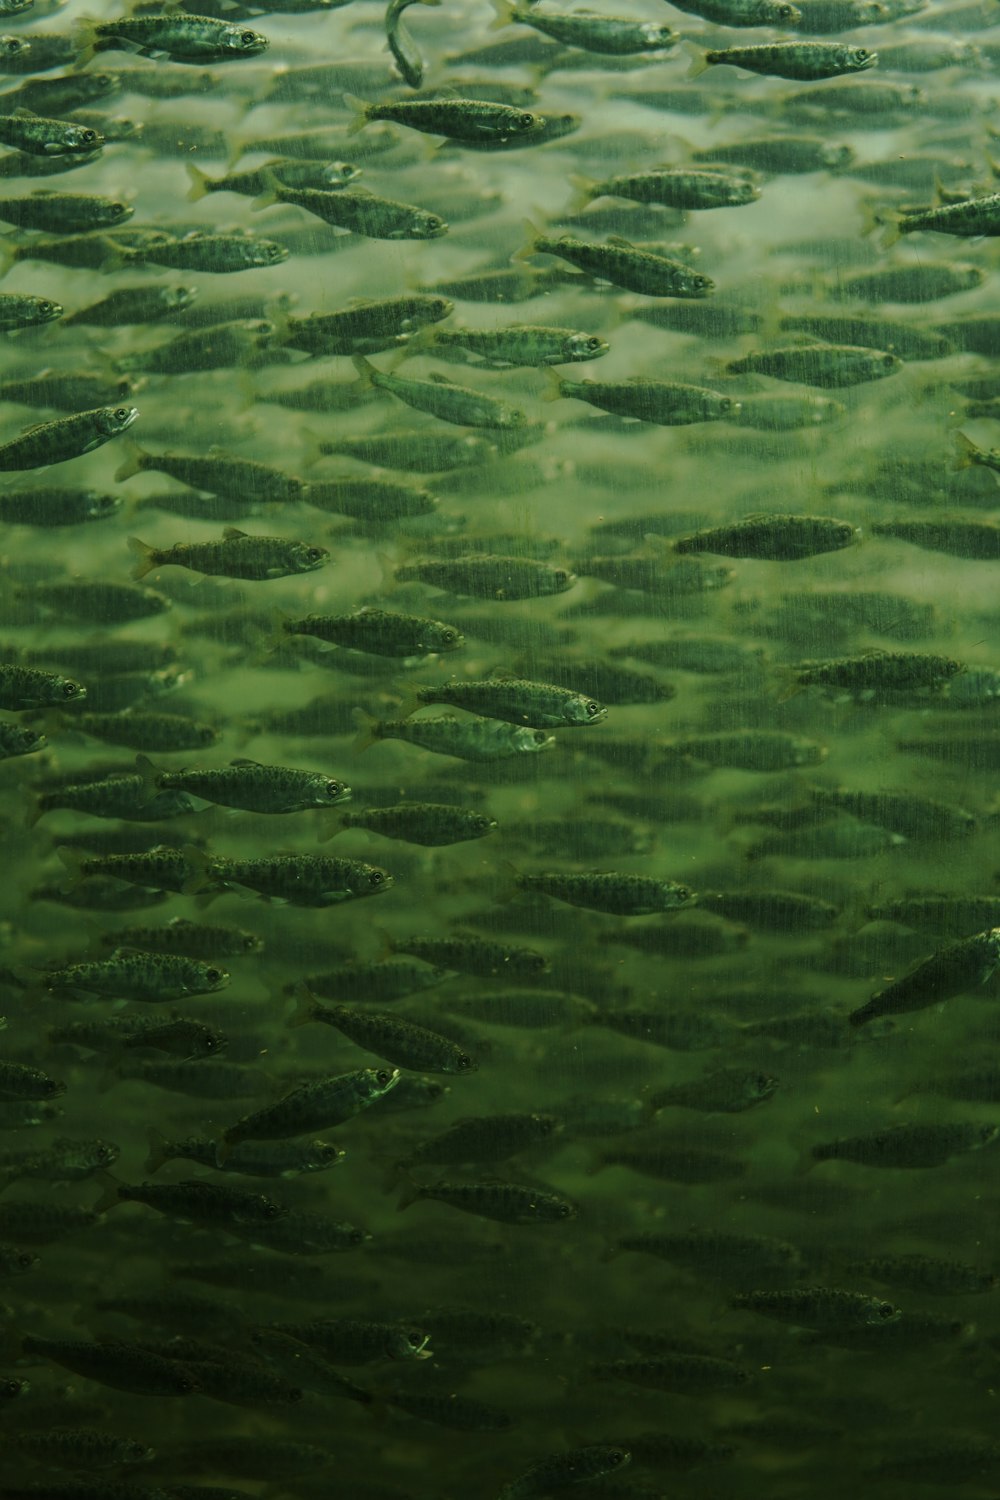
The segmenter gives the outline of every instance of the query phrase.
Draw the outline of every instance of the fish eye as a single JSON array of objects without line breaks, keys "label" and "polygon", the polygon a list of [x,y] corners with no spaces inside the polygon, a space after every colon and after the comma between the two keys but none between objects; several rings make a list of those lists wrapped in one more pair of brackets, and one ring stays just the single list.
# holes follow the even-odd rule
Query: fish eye
[{"label": "fish eye", "polygon": [[257,39],[256,33],[250,29],[240,34],[240,44],[246,47],[253,46]]},{"label": "fish eye", "polygon": [[886,354],[881,362],[885,368],[889,368],[895,365],[896,361],[896,357],[891,354]]},{"label": "fish eye", "polygon": [[98,138],[96,130],[85,128],[77,131],[77,138],[81,143],[89,145],[95,143]]},{"label": "fish eye", "polygon": [[608,1456],[610,1462],[617,1466],[621,1465],[627,1461],[628,1455],[624,1450],[613,1450]]},{"label": "fish eye", "polygon": [[306,552],[306,556],[309,561],[320,561],[325,555],[324,549],[316,547],[309,547]]},{"label": "fish eye", "polygon": [[544,731],[538,730],[533,732],[532,739],[535,744],[540,745],[544,744],[546,740],[546,735]]},{"label": "fish eye", "polygon": [[378,1086],[384,1088],[391,1082],[392,1076],[392,1072],[387,1069],[381,1069],[376,1071],[375,1076],[375,1080]]},{"label": "fish eye", "polygon": [[894,1316],[895,1310],[891,1304],[885,1303],[880,1303],[878,1310],[878,1316],[883,1320],[888,1319]]},{"label": "fish eye", "polygon": [[474,1062],[468,1055],[463,1053],[458,1061],[458,1066],[460,1071],[468,1071],[474,1068]]},{"label": "fish eye", "polygon": [[600,348],[602,344],[601,338],[597,336],[591,336],[586,341],[585,348],[592,350],[596,350]]},{"label": "fish eye", "polygon": [[780,4],[776,7],[775,14],[777,20],[788,20],[793,16],[795,8],[791,5]]},{"label": "fish eye", "polygon": [[129,417],[129,409],[122,407],[115,409],[113,414],[116,421],[124,422]]},{"label": "fish eye", "polygon": [[208,968],[205,972],[205,979],[211,984],[219,983],[223,977],[222,971],[214,967]]},{"label": "fish eye", "polygon": [[335,798],[341,795],[344,789],[342,784],[335,780],[330,780],[325,783],[324,791],[330,798]]},{"label": "fish eye", "polygon": [[535,118],[531,113],[525,112],[518,117],[518,128],[526,130],[532,128],[535,123]]},{"label": "fish eye", "polygon": [[61,691],[64,698],[71,699],[78,696],[80,689],[77,683],[70,681],[65,681],[62,685]]},{"label": "fish eye", "polygon": [[374,870],[369,873],[368,881],[369,885],[375,888],[379,887],[384,881],[385,877],[384,872],[378,870]]},{"label": "fish eye", "polygon": [[599,715],[601,712],[601,706],[597,703],[592,701],[585,704],[585,711],[588,717],[592,718]]}]

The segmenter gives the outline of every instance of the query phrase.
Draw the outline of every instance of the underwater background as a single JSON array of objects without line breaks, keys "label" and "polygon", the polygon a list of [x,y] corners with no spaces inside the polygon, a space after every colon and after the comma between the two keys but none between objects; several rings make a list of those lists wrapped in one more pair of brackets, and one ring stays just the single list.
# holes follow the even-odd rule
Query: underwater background
[{"label": "underwater background", "polygon": [[698,1500],[1000,1495],[998,1263],[998,510],[998,6],[909,0],[619,0],[601,15],[547,5],[226,3],[202,13],[0,1],[0,525],[0,1015],[0,1497],[470,1500],[570,1494]]}]

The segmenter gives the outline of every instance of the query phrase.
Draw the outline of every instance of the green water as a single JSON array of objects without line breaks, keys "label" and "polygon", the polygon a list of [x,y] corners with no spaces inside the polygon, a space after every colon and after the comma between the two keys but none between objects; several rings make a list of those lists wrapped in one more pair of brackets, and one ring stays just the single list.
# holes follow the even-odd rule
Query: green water
[{"label": "green water", "polygon": [[[0,1073],[1,1495],[469,1500],[570,1493],[706,1500],[997,1493],[997,1030],[991,953],[969,985],[949,982],[963,955],[942,958],[915,1003],[853,1026],[849,1016],[931,954],[999,925],[989,909],[901,912],[893,901],[997,896],[996,474],[960,463],[959,429],[983,451],[997,443],[996,255],[992,238],[916,232],[888,245],[898,213],[991,194],[998,14],[992,5],[875,11],[803,39],[893,50],[891,65],[823,84],[713,68],[688,81],[692,51],[786,39],[775,27],[729,30],[648,0],[626,11],[691,39],[664,53],[616,59],[498,28],[487,5],[412,6],[403,16],[432,88],[580,122],[549,143],[484,151],[394,124],[347,132],[362,103],[410,98],[387,53],[381,6],[228,17],[270,38],[261,55],[198,65],[110,50],[79,61],[111,76],[106,97],[64,111],[108,136],[102,154],[64,174],[9,173],[0,199],[44,189],[127,199],[130,230],[253,233],[289,249],[280,263],[231,275],[169,268],[128,244],[97,270],[29,256],[34,232],[9,228],[2,290],[58,300],[67,317],[122,287],[193,287],[191,307],[158,322],[38,327],[0,335],[0,383],[68,371],[133,382],[107,399],[140,408],[128,435],[56,466],[4,472],[0,503],[36,491],[39,525],[3,522],[0,659],[65,674],[89,689],[76,707],[8,708],[2,721],[46,734],[43,747],[0,764],[3,848]],[[532,726],[544,750],[476,761],[378,735],[380,722],[465,714],[416,691],[503,674],[571,689],[608,710],[590,727]],[[452,378],[525,414],[513,431],[455,426],[365,386],[346,353],[306,355],[293,320],[421,291],[455,304],[429,331],[356,347],[379,371],[430,384]],[[64,787],[134,772],[137,750],[159,771],[224,767],[239,757],[349,783],[349,804],[274,814],[193,798],[186,813],[151,822],[141,795],[129,821],[85,812]],[[551,324],[607,341],[600,359],[555,367],[565,381],[687,383],[729,402],[724,419],[657,426],[561,394],[551,369],[460,362],[433,332]],[[343,233],[298,207],[197,186],[292,150],[272,138],[329,128],[321,155],[362,169],[354,185],[448,221],[435,239],[375,239]],[[158,1001],[46,972],[110,957],[118,932],[180,920],[244,930],[257,945],[194,954],[230,980]],[[829,387],[729,371],[730,362],[804,339],[782,319],[862,316],[894,327],[834,339],[904,356],[887,378]],[[578,216],[579,181],[703,165],[705,151],[764,138],[755,174],[715,161],[759,194],[743,206],[682,212],[601,194]],[[306,1083],[369,1068],[385,1093],[352,1118],[277,1131],[287,1176],[239,1174],[236,1123]],[[529,248],[540,234],[636,244],[694,267],[715,284],[705,299],[641,296]],[[455,651],[397,656],[346,650],[285,627],[370,606],[444,622],[465,637]],[[224,525],[329,550],[315,571],[247,581],[197,571]],[[288,901],[225,862],[293,855],[354,862],[335,894],[372,892],[358,868],[386,872],[376,900]],[[218,495],[135,465],[143,452],[255,461],[303,480],[302,499],[265,500],[251,473]],[[367,812],[419,801],[496,820],[484,837],[433,846],[357,826]],[[74,879],[79,859],[160,847],[184,851],[179,888]],[[151,355],[183,332],[252,319],[222,367],[149,370]],[[527,590],[394,576],[421,561],[461,560],[462,549],[535,572]],[[128,538],[175,553],[141,581],[158,593],[144,619],[83,601],[89,584],[127,584],[139,551]],[[193,1180],[258,1198],[191,1213],[119,1198]],[[850,545],[786,561],[781,514],[846,522]],[[928,277],[924,298],[895,302],[838,293],[847,278],[896,266]],[[307,1017],[310,1003],[391,1014],[381,1051]],[[128,1027],[179,1018],[202,1024],[212,1055],[138,1046]],[[115,497],[101,522],[44,525],[45,486]],[[767,170],[768,154],[806,136],[840,153],[837,171]],[[321,453],[322,444],[414,435],[399,468]],[[302,986],[343,966],[406,962],[428,983],[379,1001],[370,967]],[[538,285],[476,301],[451,284],[514,263]],[[134,718],[154,712],[206,726],[182,749],[138,739]],[[443,436],[483,440],[481,461],[436,472],[425,447]],[[410,1067],[394,1018],[425,1028],[449,1072]],[[1,440],[69,413],[32,400],[3,403]],[[83,10],[4,17],[11,37],[71,32]],[[318,485],[369,477],[395,487],[335,512]],[[432,976],[413,942],[467,939],[466,957]],[[466,1120],[482,1120],[473,1160],[425,1144]],[[758,516],[771,543],[682,538]],[[747,425],[763,396],[797,400],[796,425]],[[885,688],[879,661],[867,652],[910,653],[913,686]],[[116,678],[125,642],[149,646],[145,684]],[[156,1450],[145,1462],[98,1464],[113,1437]],[[917,520],[941,527],[930,547],[875,529]],[[66,1168],[66,1141],[111,1143],[104,1160]],[[530,49],[522,61],[461,54],[517,37]],[[847,659],[839,687],[800,680],[833,658]],[[579,892],[586,873],[622,877],[613,896]],[[316,1138],[344,1157],[298,1171]],[[496,1140],[514,1128],[538,1138],[505,1156]],[[329,390],[296,406],[273,399],[319,382]],[[904,1143],[928,1126],[932,1166]],[[96,708],[131,715],[113,726],[77,717]],[[969,264],[967,291],[931,285]],[[661,883],[650,912],[630,878]],[[209,1142],[188,1161],[161,1142]],[[397,518],[402,485],[426,499]],[[479,1213],[433,1197],[478,1194]]]}]

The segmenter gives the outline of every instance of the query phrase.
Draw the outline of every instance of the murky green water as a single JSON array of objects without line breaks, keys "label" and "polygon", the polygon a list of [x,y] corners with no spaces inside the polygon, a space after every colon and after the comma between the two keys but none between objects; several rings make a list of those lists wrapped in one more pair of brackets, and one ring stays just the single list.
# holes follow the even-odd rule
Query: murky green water
[{"label": "murky green water", "polygon": [[[105,196],[120,225],[83,242],[9,223],[1,292],[57,301],[64,316],[0,335],[1,440],[98,406],[139,411],[126,433],[88,451],[61,426],[1,455],[0,729],[12,752],[1,769],[2,885],[0,1496],[468,1500],[569,1493],[702,1499],[997,1493],[997,943],[997,478],[982,458],[996,443],[995,6],[815,8],[792,30],[727,28],[646,0],[627,13],[686,37],[664,52],[615,57],[493,22],[488,5],[411,6],[401,17],[409,90],[391,65],[382,6],[219,16],[271,45],[238,60],[188,56],[168,53],[95,52],[76,8],[4,16],[6,150],[33,113],[100,131],[105,148],[64,173],[55,153],[2,161],[5,223],[40,210],[6,203],[38,191]],[[798,35],[809,59],[839,43],[880,52],[879,66],[824,83],[696,65],[704,49],[771,44]],[[112,293],[177,287],[177,311],[75,316]],[[358,115],[421,97],[462,140]],[[909,231],[905,215],[974,199],[966,234]],[[351,234],[290,201],[306,181],[326,219],[369,213],[409,238]],[[508,331],[560,328],[593,358],[563,362],[555,335]],[[212,183],[280,159],[239,195]],[[259,238],[271,263],[224,273]],[[740,206],[677,209],[693,193]]]}]

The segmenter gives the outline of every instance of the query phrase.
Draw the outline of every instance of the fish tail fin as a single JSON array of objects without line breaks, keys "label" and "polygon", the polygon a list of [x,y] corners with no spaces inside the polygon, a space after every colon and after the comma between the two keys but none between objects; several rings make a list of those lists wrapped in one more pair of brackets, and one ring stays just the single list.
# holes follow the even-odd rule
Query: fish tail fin
[{"label": "fish tail fin", "polygon": [[222,1170],[236,1146],[240,1143],[239,1128],[237,1124],[225,1130],[216,1145],[216,1168]]},{"label": "fish tail fin", "polygon": [[528,238],[524,246],[514,252],[510,258],[512,262],[517,263],[527,260],[536,253],[536,242],[544,237],[543,231],[528,217],[522,221]]},{"label": "fish tail fin", "polygon": [[186,195],[186,202],[197,202],[212,190],[213,180],[192,162],[185,163],[185,168],[191,184]]},{"label": "fish tail fin", "polygon": [[397,1212],[402,1212],[421,1198],[421,1191],[419,1186],[407,1173],[403,1173],[404,1183],[396,1206]]},{"label": "fish tail fin", "polygon": [[701,75],[710,65],[707,53],[689,38],[684,38],[681,43],[681,48],[690,57],[690,62],[685,74],[685,79],[692,80]]},{"label": "fish tail fin", "polygon": [[543,401],[553,402],[562,398],[563,394],[563,381],[558,371],[550,367],[546,367],[543,372],[546,380],[546,387],[542,394]]},{"label": "fish tail fin", "polygon": [[122,440],[121,446],[126,455],[125,460],[115,472],[115,482],[121,482],[137,473],[142,472],[144,467],[145,451],[133,440],[127,437]]},{"label": "fish tail fin", "polygon": [[159,792],[159,770],[145,754],[140,753],[136,755],[135,767],[136,771],[142,779],[147,802],[152,800]]},{"label": "fish tail fin", "polygon": [[331,810],[325,811],[321,809],[322,821],[317,838],[317,844],[326,844],[336,837],[343,831],[346,825],[343,816]]},{"label": "fish tail fin", "polygon": [[99,1197],[92,1207],[95,1213],[103,1214],[123,1201],[119,1195],[119,1191],[122,1183],[109,1172],[102,1170],[96,1174],[96,1180],[101,1186],[102,1191]]},{"label": "fish tail fin", "polygon": [[135,536],[129,536],[128,541],[129,548],[138,560],[132,568],[131,577],[138,582],[158,566],[159,555],[158,550]]},{"label": "fish tail fin", "polygon": [[952,467],[954,471],[961,471],[979,462],[980,450],[964,432],[959,431],[955,433],[956,451],[956,457]]},{"label": "fish tail fin", "polygon": [[295,1003],[288,1020],[289,1028],[297,1028],[314,1022],[316,1009],[316,999],[303,981],[292,986],[291,993]]},{"label": "fish tail fin", "polygon": [[569,211],[574,214],[581,212],[597,195],[598,182],[582,174],[572,173],[567,178],[574,191],[574,195],[570,203]]},{"label": "fish tail fin", "polygon": [[144,1164],[145,1170],[151,1174],[155,1174],[171,1157],[168,1140],[156,1126],[149,1126],[146,1133],[149,1151]]},{"label": "fish tail fin", "polygon": [[367,390],[372,388],[375,383],[373,377],[376,372],[375,368],[365,356],[360,354],[352,354],[351,359],[359,378],[363,383],[362,389]]},{"label": "fish tail fin", "polygon": [[276,173],[268,168],[263,168],[263,176],[266,186],[264,191],[252,200],[251,207],[251,212],[257,213],[277,203],[282,201],[282,185]]},{"label": "fish tail fin", "polygon": [[359,133],[366,125],[370,118],[371,105],[365,101],[349,93],[345,92],[342,96],[342,102],[355,112],[346,132],[349,136]]},{"label": "fish tail fin", "polygon": [[352,717],[358,728],[358,733],[351,748],[354,754],[359,754],[366,750],[381,737],[378,732],[379,722],[375,717],[360,707],[355,707],[352,712]]},{"label": "fish tail fin", "polygon": [[513,23],[516,17],[516,6],[509,0],[490,0],[496,14],[488,29],[494,31],[501,29]]},{"label": "fish tail fin", "polygon": [[900,239],[903,231],[901,226],[902,222],[901,216],[886,212],[885,217],[888,221],[885,225],[879,241],[881,248],[889,249]]},{"label": "fish tail fin", "polygon": [[92,17],[83,16],[74,21],[70,29],[74,47],[77,49],[77,55],[72,65],[74,71],[82,70],[97,52],[95,23]]},{"label": "fish tail fin", "polygon": [[203,850],[194,845],[188,844],[181,847],[187,865],[192,869],[191,875],[182,883],[182,894],[199,894],[211,891],[215,894],[210,858]]},{"label": "fish tail fin", "polygon": [[67,871],[67,878],[63,888],[68,891],[74,891],[84,879],[83,866],[87,856],[82,851],[69,846],[59,845],[55,852]]}]

